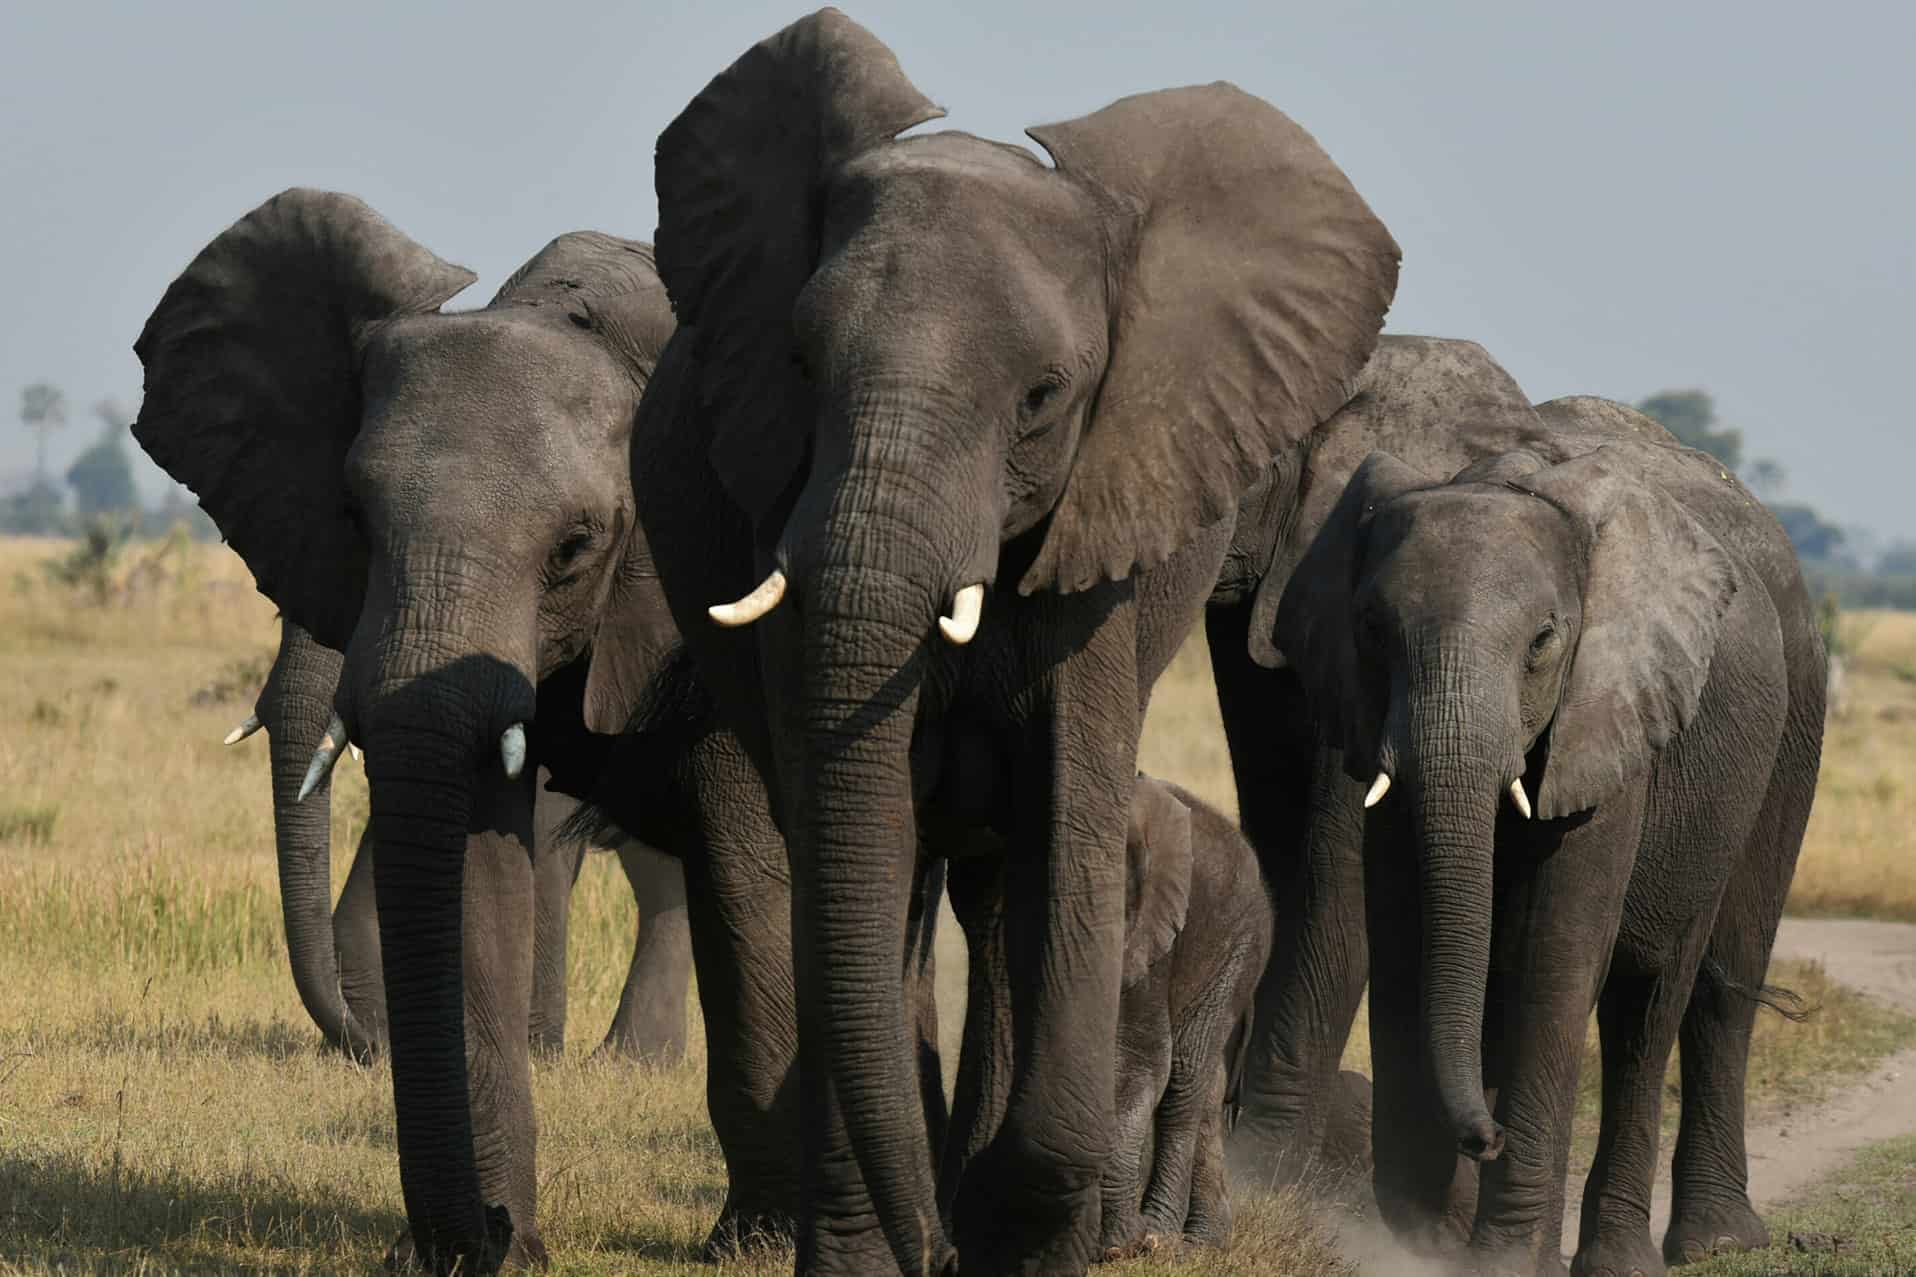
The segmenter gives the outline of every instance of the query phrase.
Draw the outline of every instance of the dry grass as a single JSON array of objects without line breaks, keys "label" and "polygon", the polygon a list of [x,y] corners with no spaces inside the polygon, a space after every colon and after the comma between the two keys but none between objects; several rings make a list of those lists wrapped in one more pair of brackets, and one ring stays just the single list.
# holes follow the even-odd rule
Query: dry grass
[{"label": "dry grass", "polygon": [[[169,581],[121,593],[106,606],[46,580],[38,565],[65,545],[0,540],[0,931],[0,1272],[330,1271],[370,1269],[402,1225],[387,1077],[320,1053],[287,977],[271,857],[271,819],[263,745],[221,748],[219,738],[248,709],[277,637],[271,609],[226,550],[197,547]],[[702,1063],[660,1073],[586,1059],[613,1011],[632,933],[632,905],[610,857],[588,864],[574,915],[571,1041],[566,1059],[539,1069],[541,1218],[559,1273],[707,1271],[693,1257],[723,1194],[723,1171],[704,1112]],[[1900,774],[1909,751],[1851,763],[1868,730],[1916,730],[1876,711],[1878,684],[1916,702],[1890,669],[1916,649],[1916,626],[1896,619],[1872,628],[1851,682],[1858,709],[1833,735],[1831,778],[1816,835],[1841,826],[1846,848],[1890,848],[1907,861],[1908,811],[1875,796],[1875,777]],[[1229,776],[1200,647],[1176,663],[1154,705],[1143,764],[1232,810]],[[1241,1202],[1236,1250],[1174,1263],[1151,1259],[1111,1270],[1224,1274],[1341,1272],[1324,1213],[1290,1198]],[[352,847],[366,817],[363,775],[347,763],[334,784],[335,847]],[[1916,883],[1906,878],[1896,905],[1879,891],[1842,897],[1843,905],[1916,912]],[[745,1274],[789,1272],[786,1253],[726,1269]],[[1867,878],[1879,888],[1894,880],[1880,862]],[[1806,875],[1826,859],[1805,853]]]}]

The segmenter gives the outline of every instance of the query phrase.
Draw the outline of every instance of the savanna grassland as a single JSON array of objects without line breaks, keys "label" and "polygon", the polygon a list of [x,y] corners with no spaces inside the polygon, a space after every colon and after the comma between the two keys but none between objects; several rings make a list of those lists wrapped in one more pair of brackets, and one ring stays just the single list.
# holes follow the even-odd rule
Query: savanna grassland
[{"label": "savanna grassland", "polygon": [[[276,620],[236,558],[220,547],[145,544],[63,583],[46,570],[73,552],[68,542],[0,541],[0,1272],[370,1270],[403,1226],[387,1075],[321,1052],[287,975],[275,883],[264,741],[223,748],[220,737],[249,710],[276,643]],[[722,1163],[705,1117],[702,1039],[694,1023],[691,1064],[663,1072],[589,1057],[614,1009],[637,918],[612,857],[589,861],[574,910],[567,1056],[537,1067],[542,1223],[558,1274],[707,1272],[695,1251],[724,1194]],[[1824,781],[1792,907],[1916,918],[1916,625],[1916,617],[1850,617],[1849,710],[1832,724]],[[1758,1103],[1861,1067],[1908,1037],[1908,1026],[1803,968],[1776,975],[1822,1008],[1805,1026],[1765,1015],[1753,1074]],[[1255,1195],[1240,1203],[1234,1252],[1173,1264],[1153,1259],[1110,1270],[1235,1274],[1344,1272],[1330,1237],[1348,1210]],[[1231,810],[1231,782],[1200,642],[1192,644],[1160,686],[1141,763]],[[363,773],[343,762],[332,788],[336,879],[367,818]],[[941,974],[955,1021],[963,953],[946,927]],[[789,1254],[774,1253],[724,1269],[743,1274],[789,1272]],[[1349,1059],[1366,1063],[1362,1025]]]}]

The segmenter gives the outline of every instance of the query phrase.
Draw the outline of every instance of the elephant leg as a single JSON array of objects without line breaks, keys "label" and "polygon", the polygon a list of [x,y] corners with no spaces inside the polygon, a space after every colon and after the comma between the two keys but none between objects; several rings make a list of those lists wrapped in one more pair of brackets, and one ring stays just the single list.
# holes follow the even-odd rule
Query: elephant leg
[{"label": "elephant leg", "polygon": [[383,1051],[388,1038],[388,1024],[374,881],[375,859],[373,832],[369,824],[363,832],[332,918],[342,995],[354,1019],[365,1028]]},{"label": "elephant leg", "polygon": [[1251,606],[1248,602],[1206,610],[1206,632],[1239,801],[1240,823],[1256,850],[1277,911],[1272,949],[1257,990],[1252,1034],[1239,1096],[1239,1116],[1228,1140],[1233,1170],[1242,1179],[1272,1187],[1296,1181],[1310,1165],[1328,1124],[1326,1105],[1369,973],[1364,927],[1361,786],[1343,775],[1341,756],[1315,745],[1302,683],[1293,672],[1265,670],[1250,659],[1246,642]]},{"label": "elephant leg", "polygon": [[1486,1013],[1487,1065],[1497,1093],[1492,1110],[1505,1131],[1503,1155],[1482,1165],[1471,1248],[1490,1262],[1549,1274],[1562,1272],[1562,1227],[1570,1128],[1587,1026],[1616,946],[1642,815],[1642,794],[1626,794],[1567,832],[1537,827],[1506,809],[1498,815],[1492,993],[1495,1009]]},{"label": "elephant leg", "polygon": [[727,1165],[728,1196],[703,1248],[708,1259],[718,1260],[747,1247],[787,1239],[799,1205],[799,1123],[797,1014],[791,938],[792,897],[787,856],[757,770],[729,733],[711,733],[694,745],[684,771],[697,779],[698,836],[681,861],[701,1016],[706,1028],[709,1113]]},{"label": "elephant leg", "polygon": [[1701,951],[1700,937],[1689,944],[1671,969],[1649,973],[1611,969],[1597,1004],[1603,1068],[1601,1128],[1595,1160],[1585,1185],[1574,1274],[1639,1273],[1651,1277],[1663,1272],[1663,1262],[1649,1235],[1650,1200],[1659,1144],[1663,1079]]},{"label": "elephant leg", "polygon": [[633,955],[616,1014],[599,1052],[632,1057],[663,1068],[681,1063],[686,1049],[688,999],[693,958],[684,871],[677,858],[628,840],[618,847],[619,860],[638,904],[639,922]]},{"label": "elephant leg", "polygon": [[535,806],[534,891],[535,902],[532,997],[530,1028],[532,1050],[545,1056],[563,1054],[567,1013],[567,951],[571,897],[587,849],[577,841],[562,842],[555,836],[560,825],[576,806],[576,802],[544,790],[545,773],[541,770]]},{"label": "elephant leg", "polygon": [[1764,805],[1749,834],[1743,863],[1731,874],[1680,1031],[1682,1106],[1672,1173],[1672,1215],[1661,1248],[1670,1263],[1692,1262],[1715,1252],[1764,1248],[1770,1236],[1748,1197],[1744,1099],[1750,1038],[1777,928],[1814,797],[1822,712],[1821,696],[1795,698]]},{"label": "elephant leg", "polygon": [[1191,1231],[1190,1218],[1199,1149],[1208,1120],[1221,1119],[1224,1094],[1224,1047],[1234,1025],[1233,1000],[1242,993],[1246,974],[1240,964],[1229,965],[1203,990],[1195,1004],[1185,1008],[1173,1032],[1172,1067],[1156,1122],[1156,1150],[1143,1210],[1147,1233],[1172,1243]]},{"label": "elephant leg", "polygon": [[1407,823],[1386,808],[1371,813],[1367,838],[1364,897],[1371,980],[1369,1014],[1373,1077],[1371,1138],[1372,1181],[1381,1219],[1400,1243],[1420,1253],[1436,1254],[1454,1250],[1466,1240],[1476,1205],[1478,1165],[1457,1154],[1455,1139],[1441,1118],[1437,1092],[1426,1061],[1422,1033],[1422,924],[1419,885],[1414,863],[1403,851],[1413,845]]},{"label": "elephant leg", "polygon": [[1051,703],[1030,727],[1023,753],[1039,783],[1021,788],[1013,815],[1016,833],[1006,864],[1007,935],[1016,1057],[1005,1121],[959,1185],[954,1214],[963,1265],[988,1273],[1081,1273],[1097,1252],[1103,1165],[1110,1154],[1115,1114],[1115,1060],[1122,961],[1127,826],[1134,783],[1139,710],[1134,627],[1106,620],[1088,634],[1067,636],[1069,655],[1054,667]]},{"label": "elephant leg", "polygon": [[1228,1082],[1226,1065],[1220,1060],[1212,1071],[1211,1094],[1205,1100],[1191,1167],[1189,1207],[1184,1227],[1184,1239],[1192,1245],[1221,1249],[1230,1246],[1233,1230],[1233,1212],[1224,1145],[1224,1096]]},{"label": "elephant leg", "polygon": [[1152,981],[1139,990],[1128,991],[1121,1010],[1117,1079],[1116,1114],[1112,1152],[1103,1172],[1100,1250],[1104,1260],[1124,1259],[1138,1253],[1143,1244],[1147,1225],[1141,1211],[1145,1198],[1146,1162],[1158,1108],[1172,1077],[1172,1028],[1164,1011],[1164,989]]},{"label": "elephant leg", "polygon": [[968,972],[963,1041],[939,1178],[939,1205],[948,1230],[952,1232],[956,1193],[971,1164],[995,1139],[1007,1108],[1014,1049],[1008,955],[1005,948],[1002,861],[991,857],[952,861],[947,868],[947,890],[967,943]]}]

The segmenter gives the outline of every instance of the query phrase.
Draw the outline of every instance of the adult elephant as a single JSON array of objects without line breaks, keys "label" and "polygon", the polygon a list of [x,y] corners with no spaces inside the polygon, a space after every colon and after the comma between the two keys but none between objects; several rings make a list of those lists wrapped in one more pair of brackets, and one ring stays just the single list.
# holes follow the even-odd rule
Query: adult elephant
[{"label": "adult elephant", "polygon": [[[1224,83],[1141,95],[1082,119],[1031,131],[1057,163],[959,133],[895,136],[938,115],[874,36],[826,9],[766,39],[710,83],[662,134],[656,153],[660,269],[682,323],[648,388],[633,466],[642,518],[679,625],[732,718],[765,723],[792,865],[806,1148],[798,1262],[803,1272],[956,1272],[1081,1272],[1092,1257],[1113,1118],[1113,1062],[1123,932],[1125,835],[1142,706],[1215,584],[1239,499],[1284,449],[1342,404],[1373,345],[1396,281],[1397,245],[1311,138],[1272,107]],[[962,1172],[954,1209],[956,1248],[940,1220],[905,1024],[903,967],[920,816],[935,820],[940,768],[962,735],[1012,777],[1005,893],[1009,958],[1024,975],[1013,1003],[1013,1080],[1003,1114],[954,1113]]]},{"label": "adult elephant", "polygon": [[[1276,617],[1279,645],[1305,676],[1327,732],[1341,740],[1348,772],[1371,779],[1365,861],[1376,1075],[1379,1200],[1394,1228],[1442,1218],[1453,1145],[1485,1163],[1469,1238],[1475,1260],[1558,1274],[1565,1160],[1586,1022],[1596,1009],[1603,1046],[1603,1127],[1586,1189],[1575,1271],[1661,1273],[1664,1263],[1767,1242],[1746,1193],[1742,1100],[1751,1024],[1816,784],[1824,710],[1823,648],[1794,552],[1777,521],[1709,456],[1674,445],[1640,414],[1600,399],[1575,398],[1541,406],[1546,436],[1448,475],[1432,474],[1379,452],[1361,466],[1312,544]],[[1673,1174],[1672,1220],[1660,1257],[1647,1232],[1664,1068],[1681,1035],[1684,1097]]]},{"label": "adult elephant", "polygon": [[[443,315],[438,308],[472,280],[349,196],[295,189],[269,200],[212,241],[166,291],[135,347],[146,367],[146,395],[134,434],[159,463],[192,488],[283,614],[344,658],[317,770],[322,774],[350,739],[365,746],[377,849],[374,883],[390,1032],[399,1155],[413,1249],[431,1269],[472,1271],[543,1256],[535,1218],[535,1126],[530,1093],[534,788],[537,769],[589,773],[603,755],[593,733],[623,730],[677,641],[634,514],[629,443],[640,399],[673,323],[649,246],[590,232],[561,235],[515,274],[484,309]],[[679,850],[714,935],[770,933],[761,967],[740,971],[727,944],[694,945],[701,989],[750,991],[707,1019],[713,1056],[713,1119],[728,1158],[734,1217],[790,1209],[790,1151],[798,1137],[774,1102],[796,1052],[784,921],[751,892],[709,887],[715,864],[748,878],[755,857],[778,880],[784,873],[760,781],[723,730],[689,733],[654,769],[626,779],[672,828],[650,840]]]},{"label": "adult elephant", "polygon": [[[387,1021],[374,895],[374,843],[370,824],[363,831],[336,908],[331,893],[330,769],[308,772],[330,722],[343,659],[289,620],[283,620],[280,647],[252,714],[226,738],[232,745],[264,727],[271,753],[276,855],[290,966],[302,1004],[330,1046],[363,1061],[386,1049]],[[622,837],[616,851],[638,908],[639,929],[617,1012],[599,1050],[660,1064],[673,1064],[683,1057],[691,957],[682,872],[674,858]],[[530,1021],[533,1046],[550,1053],[562,1050],[567,1016],[566,951],[571,894],[587,850],[583,841],[555,836],[577,803],[541,786],[535,805],[534,970]]]}]

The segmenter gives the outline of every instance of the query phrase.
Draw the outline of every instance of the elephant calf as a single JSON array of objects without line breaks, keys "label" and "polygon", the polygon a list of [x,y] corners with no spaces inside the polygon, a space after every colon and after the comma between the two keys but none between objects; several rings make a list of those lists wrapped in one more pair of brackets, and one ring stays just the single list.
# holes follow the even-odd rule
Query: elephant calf
[{"label": "elephant calf", "polygon": [[1273,914],[1253,848],[1230,821],[1177,787],[1141,774],[1134,789],[1127,838],[1126,930],[1118,1041],[1117,1124],[1114,1155],[1104,1171],[1101,1240],[1105,1259],[1119,1259],[1182,1237],[1200,1245],[1222,1246],[1230,1240],[1231,1210],[1223,1150],[1225,1090],[1247,1031],[1253,997],[1270,948]]}]

